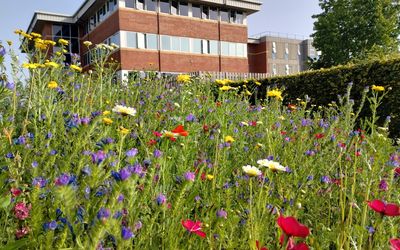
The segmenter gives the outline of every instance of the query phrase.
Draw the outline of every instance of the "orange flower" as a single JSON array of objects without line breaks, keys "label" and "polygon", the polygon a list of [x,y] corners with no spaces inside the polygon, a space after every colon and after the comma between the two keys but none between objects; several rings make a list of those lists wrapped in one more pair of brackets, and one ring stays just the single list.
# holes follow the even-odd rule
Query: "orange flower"
[{"label": "orange flower", "polygon": [[171,131],[172,133],[179,134],[181,136],[188,136],[188,132],[185,130],[184,129],[183,125],[178,125],[175,129]]}]

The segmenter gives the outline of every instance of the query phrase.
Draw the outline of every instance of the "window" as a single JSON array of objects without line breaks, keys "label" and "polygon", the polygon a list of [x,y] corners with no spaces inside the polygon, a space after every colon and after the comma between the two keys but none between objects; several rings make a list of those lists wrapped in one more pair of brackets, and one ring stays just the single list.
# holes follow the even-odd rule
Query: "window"
[{"label": "window", "polygon": [[288,64],[286,64],[285,67],[285,71],[286,75],[289,75],[290,73],[290,68]]},{"label": "window", "polygon": [[219,20],[218,15],[218,8],[214,7],[210,7],[209,10],[209,19],[214,20]]},{"label": "window", "polygon": [[273,60],[277,59],[276,58],[276,53],[272,52],[272,56],[271,54]]},{"label": "window", "polygon": [[236,21],[236,12],[232,10],[230,12],[230,20],[228,20],[232,23],[235,23]]},{"label": "window", "polygon": [[181,51],[184,52],[190,52],[190,39],[188,38],[182,37],[181,40]]},{"label": "window", "polygon": [[243,24],[244,22],[244,17],[243,12],[241,12],[237,11],[236,14],[235,19],[235,23],[239,24]]},{"label": "window", "polygon": [[71,37],[79,37],[78,26],[74,25],[70,25],[71,31]]},{"label": "window", "polygon": [[176,15],[178,15],[178,11],[179,7],[178,1],[172,1],[171,4],[172,2],[171,7],[171,14]]},{"label": "window", "polygon": [[137,48],[137,34],[134,32],[127,32],[127,47],[130,48]]},{"label": "window", "polygon": [[180,38],[178,37],[171,37],[171,50],[176,51],[180,51]]},{"label": "window", "polygon": [[70,40],[71,44],[70,45],[70,53],[80,54],[79,53],[79,40],[74,38]]},{"label": "window", "polygon": [[170,5],[169,0],[160,0],[160,12],[170,14]]},{"label": "window", "polygon": [[155,34],[146,34],[146,48],[149,49],[157,50],[158,48],[157,35]]},{"label": "window", "polygon": [[62,27],[62,36],[66,36],[67,37],[71,36],[70,33],[70,25],[66,24],[63,24]]},{"label": "window", "polygon": [[236,56],[236,44],[234,43],[229,43],[229,56]]},{"label": "window", "polygon": [[161,36],[161,41],[162,45],[161,49],[164,50],[171,50],[171,43],[170,36],[163,36],[165,35]]},{"label": "window", "polygon": [[201,6],[196,4],[192,4],[192,16],[196,18],[201,18],[202,16]]},{"label": "window", "polygon": [[141,33],[137,33],[137,42],[138,48],[143,49],[147,48],[146,47],[145,40],[145,34]]},{"label": "window", "polygon": [[276,53],[276,42],[272,42],[272,52],[275,53]]},{"label": "window", "polygon": [[61,37],[62,35],[62,26],[60,25],[53,25],[53,36]]},{"label": "window", "polygon": [[192,52],[195,53],[201,54],[202,52],[202,40],[200,39],[192,39]]},{"label": "window", "polygon": [[297,52],[298,56],[301,56],[301,47],[299,43],[297,46]]},{"label": "window", "polygon": [[207,6],[202,6],[202,18],[204,19],[208,19],[209,17],[209,7]]},{"label": "window", "polygon": [[136,4],[136,8],[142,10],[144,10],[144,0],[137,0]]},{"label": "window", "polygon": [[220,11],[220,15],[221,21],[225,22],[229,22],[229,12],[230,11],[226,10],[221,9]]},{"label": "window", "polygon": [[221,55],[225,56],[229,56],[229,43],[227,42],[221,42]]},{"label": "window", "polygon": [[202,53],[205,54],[209,54],[209,44],[208,46],[209,41],[207,40],[202,40]]},{"label": "window", "polygon": [[156,11],[157,7],[157,1],[155,0],[145,0],[145,9],[148,11]]},{"label": "window", "polygon": [[276,64],[273,64],[273,75],[276,75],[277,73],[277,71]]},{"label": "window", "polygon": [[236,53],[237,51],[237,56],[241,57],[245,57],[246,56],[244,52],[244,50],[245,44],[237,44],[237,48]]},{"label": "window", "polygon": [[131,8],[135,8],[135,4],[136,0],[125,0],[125,7]]},{"label": "window", "polygon": [[218,55],[218,41],[209,41],[209,53],[213,55]]},{"label": "window", "polygon": [[179,5],[179,15],[184,16],[188,16],[189,14],[189,10],[188,3],[186,3],[180,2]]}]

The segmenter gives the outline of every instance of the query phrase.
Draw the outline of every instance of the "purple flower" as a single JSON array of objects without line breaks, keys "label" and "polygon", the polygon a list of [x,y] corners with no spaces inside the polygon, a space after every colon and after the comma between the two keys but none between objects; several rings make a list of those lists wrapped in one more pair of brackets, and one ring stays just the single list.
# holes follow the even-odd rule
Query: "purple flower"
[{"label": "purple flower", "polygon": [[14,159],[15,155],[14,157],[13,153],[9,152],[11,153],[7,153],[5,157],[10,159]]},{"label": "purple flower", "polygon": [[123,181],[127,179],[131,176],[132,173],[130,172],[128,168],[124,168],[120,170],[119,173],[121,180]]},{"label": "purple flower", "polygon": [[66,174],[62,174],[62,175],[58,177],[55,181],[55,185],[58,186],[64,186],[69,184],[70,180],[70,175]]},{"label": "purple flower", "polygon": [[0,56],[3,57],[4,57],[4,56],[6,53],[6,51],[4,47],[0,47]]},{"label": "purple flower", "polygon": [[322,176],[321,178],[321,182],[324,183],[331,183],[331,180],[329,176]]},{"label": "purple flower", "polygon": [[165,204],[166,200],[166,196],[162,194],[159,194],[156,199],[156,201],[158,205],[161,205]]},{"label": "purple flower", "polygon": [[53,222],[52,220],[49,224],[48,222],[48,229],[53,230],[55,230],[57,227],[57,222],[53,220]]},{"label": "purple flower", "polygon": [[136,156],[138,152],[138,149],[134,148],[131,149],[126,152],[126,155],[128,158]]},{"label": "purple flower", "polygon": [[189,114],[186,118],[186,121],[190,122],[194,122],[196,119],[196,118],[193,114]]},{"label": "purple flower", "polygon": [[5,86],[6,88],[10,90],[14,90],[15,86],[16,85],[12,82],[7,82]]},{"label": "purple flower", "polygon": [[124,200],[124,196],[125,195],[121,194],[119,195],[117,200],[119,201],[117,202],[122,202]]},{"label": "purple flower", "polygon": [[98,164],[99,164],[106,159],[106,154],[101,150],[99,151],[95,152],[97,153],[92,153],[91,158],[92,156],[92,162]]},{"label": "purple flower", "polygon": [[125,240],[129,240],[129,239],[134,237],[134,235],[132,231],[131,232],[130,228],[123,226],[122,229],[121,234],[123,239]]},{"label": "purple flower", "polygon": [[90,117],[83,117],[81,120],[81,124],[84,125],[88,125],[90,123],[91,119]]},{"label": "purple flower", "polygon": [[41,188],[45,187],[48,181],[44,178],[39,176],[40,177],[35,177],[32,181],[32,186],[38,187]]},{"label": "purple flower", "polygon": [[101,208],[97,214],[97,218],[100,220],[102,220],[106,219],[110,217],[110,210],[105,208]]},{"label": "purple flower", "polygon": [[53,137],[53,134],[50,132],[48,132],[45,137],[45,139],[49,139]]},{"label": "purple flower", "polygon": [[137,231],[141,229],[142,227],[143,226],[141,221],[137,221],[139,222],[135,223],[135,231]]},{"label": "purple flower", "polygon": [[227,219],[227,212],[223,209],[221,209],[216,212],[216,216],[219,218],[222,218]]},{"label": "purple flower", "polygon": [[159,158],[162,157],[163,154],[162,151],[161,151],[157,149],[155,149],[153,153],[153,155],[155,158]]},{"label": "purple flower", "polygon": [[193,172],[187,171],[189,172],[184,173],[184,175],[183,175],[186,180],[189,181],[193,182],[195,179],[195,173]]},{"label": "purple flower", "polygon": [[386,181],[387,180],[381,180],[379,184],[379,189],[382,191],[387,191],[388,189],[388,185]]},{"label": "purple flower", "polygon": [[128,168],[131,173],[138,175],[142,175],[144,171],[143,172],[143,168],[139,163],[135,163],[133,166],[129,166]]}]

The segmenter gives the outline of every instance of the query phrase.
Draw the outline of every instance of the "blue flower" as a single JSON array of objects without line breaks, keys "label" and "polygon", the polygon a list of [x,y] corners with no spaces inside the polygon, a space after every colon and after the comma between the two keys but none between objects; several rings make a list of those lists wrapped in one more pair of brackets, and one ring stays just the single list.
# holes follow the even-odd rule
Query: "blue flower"
[{"label": "blue flower", "polygon": [[165,204],[166,200],[166,196],[162,194],[159,194],[156,199],[156,201],[158,205],[161,205]]},{"label": "blue flower", "polygon": [[97,214],[97,218],[100,220],[109,218],[110,216],[110,210],[105,208],[101,208]]},{"label": "blue flower", "polygon": [[129,158],[134,157],[137,155],[138,151],[138,149],[134,148],[131,149],[126,152],[126,156]]}]

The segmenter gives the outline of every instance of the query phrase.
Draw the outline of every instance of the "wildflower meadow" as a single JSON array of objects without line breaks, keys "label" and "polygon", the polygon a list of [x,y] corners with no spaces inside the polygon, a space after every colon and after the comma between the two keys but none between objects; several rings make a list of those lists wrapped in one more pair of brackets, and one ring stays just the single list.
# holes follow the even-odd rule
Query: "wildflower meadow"
[{"label": "wildflower meadow", "polygon": [[[7,249],[306,249],[400,249],[399,209],[400,152],[388,135],[390,116],[378,127],[376,110],[389,90],[387,86],[372,86],[364,90],[362,104],[371,108],[372,116],[360,121],[358,117],[360,107],[355,107],[350,95],[351,82],[339,98],[323,108],[311,104],[308,96],[298,96],[298,100],[285,100],[285,90],[270,86],[262,99],[252,99],[252,94],[258,91],[259,82],[234,88],[228,80],[211,81],[184,75],[173,77],[158,77],[149,71],[148,77],[123,80],[114,77],[118,64],[109,58],[117,47],[103,44],[97,45],[86,42],[86,46],[96,50],[93,67],[84,71],[74,57],[71,65],[65,66],[63,53],[46,56],[52,46],[66,46],[69,41],[44,41],[37,35],[16,31],[31,47],[26,60],[19,62],[10,44],[0,45],[0,73],[4,73],[6,66],[11,68],[12,76],[0,81],[0,248]],[[11,57],[12,65],[4,65],[3,57]]]}]

